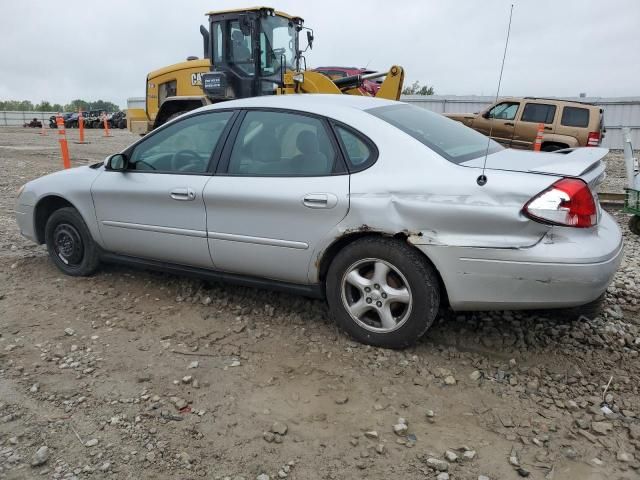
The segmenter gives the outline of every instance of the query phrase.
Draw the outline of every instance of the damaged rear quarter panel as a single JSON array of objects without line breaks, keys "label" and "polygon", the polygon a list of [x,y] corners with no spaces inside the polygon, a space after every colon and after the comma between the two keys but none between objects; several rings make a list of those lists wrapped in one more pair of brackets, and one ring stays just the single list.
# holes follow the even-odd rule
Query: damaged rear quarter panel
[{"label": "damaged rear quarter panel", "polygon": [[[379,152],[377,163],[364,171],[352,174],[350,180],[350,204],[348,214],[330,233],[314,254],[309,276],[311,281],[317,279],[319,265],[325,251],[331,244],[345,235],[364,231],[389,235],[404,233],[411,244],[515,249],[535,245],[545,234],[550,227],[531,221],[520,212],[527,201],[553,183],[557,177],[527,173],[500,171],[487,171],[488,183],[481,187],[475,182],[482,169],[457,165],[441,157],[413,138],[380,120],[367,125],[369,130],[360,130],[376,142]],[[491,155],[486,163],[491,166]]]},{"label": "damaged rear quarter panel", "polygon": [[[487,171],[488,183],[481,188],[476,181],[481,169],[460,166],[443,159],[407,135],[407,148],[397,152],[391,151],[385,144],[379,145],[380,157],[377,163],[369,169],[351,176],[349,213],[338,227],[342,233],[366,224],[371,230],[389,234],[407,232],[412,243],[423,244],[501,248],[516,248],[527,247],[537,243],[548,230],[548,226],[533,222],[521,214],[522,208],[527,201],[554,182],[556,177],[516,172]],[[491,164],[491,155],[486,163]]]}]

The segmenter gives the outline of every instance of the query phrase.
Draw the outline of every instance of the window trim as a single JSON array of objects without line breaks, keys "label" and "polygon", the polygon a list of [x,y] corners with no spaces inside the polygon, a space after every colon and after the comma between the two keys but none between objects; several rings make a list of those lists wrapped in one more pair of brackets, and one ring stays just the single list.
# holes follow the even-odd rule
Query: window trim
[{"label": "window trim", "polygon": [[[527,123],[531,123],[536,124],[542,123],[546,125],[551,125],[555,123],[555,119],[558,111],[557,105],[553,104],[546,103],[540,102],[526,102],[523,109],[521,115],[520,113],[519,121]],[[541,105],[547,107],[553,107],[553,115],[550,122],[544,122],[529,120],[525,120],[524,117],[528,105]]]},{"label": "window trim", "polygon": [[[377,161],[379,157],[379,150],[374,142],[366,135],[354,128],[342,122],[333,119],[329,121],[336,139],[340,146],[342,156],[343,156],[349,174],[357,173],[366,170],[374,165]],[[371,155],[371,160],[365,162],[363,167],[353,168],[345,145],[336,128],[341,128],[359,138],[369,148]]]},{"label": "window trim", "polygon": [[[228,136],[221,156],[219,160],[215,171],[215,175],[225,177],[256,178],[304,178],[327,177],[343,175],[347,175],[350,173],[342,151],[328,118],[317,114],[298,110],[282,108],[260,107],[246,107],[241,109],[236,121],[233,129]],[[290,174],[286,175],[282,174],[272,175],[267,174],[259,175],[232,174],[228,172],[230,162],[231,154],[241,127],[247,114],[253,111],[261,111],[275,113],[283,113],[309,117],[320,121],[332,145],[336,154],[336,171],[328,174],[309,175],[299,174]]]},{"label": "window trim", "polygon": [[133,170],[127,169],[120,173],[143,173],[180,175],[213,176],[223,148],[226,143],[229,133],[234,125],[240,113],[238,109],[232,108],[225,108],[221,109],[216,109],[208,110],[189,115],[177,122],[173,122],[167,123],[149,133],[139,140],[121,152],[129,161],[135,148],[139,145],[168,127],[191,118],[203,115],[226,112],[233,112],[221,134],[219,139],[209,158],[207,168],[202,172],[183,172],[167,170]]}]

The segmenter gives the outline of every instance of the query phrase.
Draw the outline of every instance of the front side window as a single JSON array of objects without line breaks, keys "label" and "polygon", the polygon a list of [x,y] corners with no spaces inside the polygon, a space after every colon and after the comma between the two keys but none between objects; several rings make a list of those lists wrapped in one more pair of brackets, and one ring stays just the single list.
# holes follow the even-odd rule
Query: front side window
[{"label": "front side window", "polygon": [[508,102],[503,102],[493,107],[489,112],[488,118],[498,119],[503,120],[514,120],[520,103]]},{"label": "front side window", "polygon": [[229,161],[228,173],[232,175],[257,176],[317,176],[335,173],[338,158],[323,122],[317,118],[292,113],[261,111],[249,111],[245,117],[236,138]]},{"label": "front side window", "polygon": [[128,169],[137,171],[191,173],[203,173],[207,171],[211,156],[223,131],[233,112],[213,112],[194,116],[178,121],[164,128],[136,145],[130,157]]},{"label": "front side window", "polygon": [[494,153],[504,149],[499,144],[474,130],[458,122],[449,119],[439,114],[421,108],[406,104],[395,105],[373,108],[366,111],[397,128],[420,142],[449,161],[459,164],[484,155]]},{"label": "front side window", "polygon": [[551,124],[554,119],[556,109],[555,105],[531,103],[527,103],[523,111],[521,121],[528,122]]},{"label": "front side window", "polygon": [[564,106],[561,122],[562,125],[575,127],[586,128],[589,123],[589,109],[574,107]]},{"label": "front side window", "polygon": [[274,75],[279,72],[282,66],[285,68],[292,68],[294,56],[294,44],[295,28],[292,22],[283,17],[277,16],[268,16],[261,19],[260,24],[261,31],[260,34],[261,66],[262,74],[266,76]]}]

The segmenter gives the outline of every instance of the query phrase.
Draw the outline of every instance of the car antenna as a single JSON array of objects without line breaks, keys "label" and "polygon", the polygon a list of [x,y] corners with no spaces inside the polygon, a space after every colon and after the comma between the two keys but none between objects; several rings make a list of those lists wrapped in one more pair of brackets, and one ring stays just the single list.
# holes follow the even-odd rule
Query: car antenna
[{"label": "car antenna", "polygon": [[[494,105],[498,101],[504,67],[509,40],[514,4],[511,4],[509,21],[502,62],[496,94]],[[476,181],[479,186],[484,186],[487,182],[487,178],[485,174],[487,158],[491,140],[493,127],[494,123],[493,120],[495,119],[490,119],[490,125],[489,136],[485,153],[482,170],[482,174],[478,177]]]}]

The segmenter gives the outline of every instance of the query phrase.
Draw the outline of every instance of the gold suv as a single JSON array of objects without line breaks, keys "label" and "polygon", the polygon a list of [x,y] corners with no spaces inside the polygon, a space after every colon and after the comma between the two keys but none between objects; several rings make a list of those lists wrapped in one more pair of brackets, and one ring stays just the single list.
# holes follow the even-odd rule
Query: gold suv
[{"label": "gold suv", "polygon": [[544,124],[542,147],[542,151],[554,151],[566,148],[590,146],[599,146],[605,134],[603,123],[603,109],[592,104],[554,99],[548,99],[528,97],[504,98],[491,105],[483,112],[472,114],[443,114],[452,119],[458,121],[488,136],[491,129],[491,137],[508,148],[533,149],[539,124]]}]

